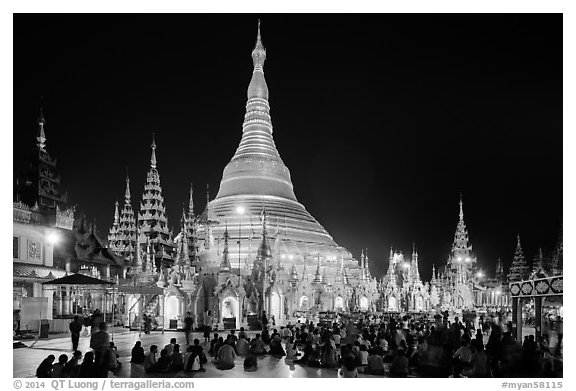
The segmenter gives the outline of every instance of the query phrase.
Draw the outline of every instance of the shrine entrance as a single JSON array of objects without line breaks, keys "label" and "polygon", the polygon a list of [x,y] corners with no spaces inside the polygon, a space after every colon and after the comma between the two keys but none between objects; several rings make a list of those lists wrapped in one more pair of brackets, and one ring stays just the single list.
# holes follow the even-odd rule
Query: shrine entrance
[{"label": "shrine entrance", "polygon": [[360,299],[360,309],[363,311],[367,311],[369,308],[369,301],[367,297],[366,296],[362,296]]},{"label": "shrine entrance", "polygon": [[559,297],[563,297],[563,276],[555,276],[530,280],[513,282],[509,284],[512,300],[513,316],[512,321],[513,327],[516,331],[516,340],[522,342],[522,334],[523,322],[522,309],[523,301],[530,299],[534,299],[534,311],[535,317],[534,322],[536,338],[541,336],[543,327],[543,302],[545,298]]}]

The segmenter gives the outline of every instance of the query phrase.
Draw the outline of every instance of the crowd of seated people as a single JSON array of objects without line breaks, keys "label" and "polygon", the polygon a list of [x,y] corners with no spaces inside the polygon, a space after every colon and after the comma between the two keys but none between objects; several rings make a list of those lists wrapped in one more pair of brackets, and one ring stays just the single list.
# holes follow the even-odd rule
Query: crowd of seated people
[{"label": "crowd of seated people", "polygon": [[[431,321],[423,317],[383,315],[375,323],[372,318],[342,318],[331,324],[313,324],[309,322],[263,330],[250,338],[242,327],[237,335],[233,329],[226,334],[214,333],[212,340],[205,342],[207,353],[197,338],[183,350],[174,337],[161,349],[156,345],[149,346],[147,354],[140,340],[132,347],[130,363],[142,366],[146,374],[176,372],[204,372],[206,365],[213,365],[216,369],[224,371],[234,368],[238,357],[242,358],[244,370],[250,372],[258,371],[258,357],[266,355],[292,363],[318,368],[334,369],[339,377],[356,377],[360,374],[364,375],[399,377],[413,376],[426,377],[552,377],[559,373],[558,359],[552,355],[546,337],[527,336],[521,345],[514,339],[510,330],[494,325],[475,330],[467,323],[463,324],[457,317],[451,323],[445,318]],[[108,342],[106,335],[96,332],[93,350],[85,353],[75,351],[71,358],[64,354],[59,356],[49,355],[37,369],[37,377],[103,377],[101,362],[106,364],[106,372],[116,373],[121,367],[114,342]]]}]

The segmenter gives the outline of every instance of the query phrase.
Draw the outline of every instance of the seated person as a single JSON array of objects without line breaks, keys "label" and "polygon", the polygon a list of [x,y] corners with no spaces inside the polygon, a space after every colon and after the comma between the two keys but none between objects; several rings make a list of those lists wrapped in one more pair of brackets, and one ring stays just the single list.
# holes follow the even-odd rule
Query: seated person
[{"label": "seated person", "polygon": [[98,377],[98,370],[95,365],[94,360],[94,353],[91,351],[85,353],[84,359],[81,364],[79,369],[78,376],[80,378],[93,378]]},{"label": "seated person", "polygon": [[156,356],[158,351],[158,347],[156,345],[152,345],[150,348],[150,352],[146,357],[144,363],[144,369],[146,373],[151,373],[156,372],[157,368],[157,360]]},{"label": "seated person", "polygon": [[216,341],[213,348],[213,353],[214,357],[217,357],[219,349],[224,345],[224,342],[223,337],[219,337]]},{"label": "seated person", "polygon": [[348,378],[357,378],[358,376],[358,372],[357,372],[354,360],[352,357],[345,357],[343,365],[339,371],[339,377]]},{"label": "seated person", "polygon": [[55,378],[59,378],[64,377],[63,375],[63,371],[65,366],[68,361],[68,356],[65,354],[63,354],[59,356],[58,363],[54,364],[53,367],[52,377]]},{"label": "seated person", "polygon": [[405,354],[403,349],[398,349],[396,354],[393,359],[390,369],[390,375],[394,377],[405,377],[408,375],[408,371],[409,361]]},{"label": "seated person", "polygon": [[36,371],[36,376],[39,378],[48,378],[52,377],[53,365],[54,359],[55,361],[55,356],[51,354],[44,359],[39,366]]},{"label": "seated person", "polygon": [[207,363],[207,359],[203,351],[203,347],[200,344],[200,343],[199,339],[194,339],[192,348],[192,352],[199,356],[200,364],[202,366]]},{"label": "seated person", "polygon": [[334,349],[332,345],[328,344],[326,344],[323,349],[324,349],[322,357],[322,367],[329,368],[336,368],[338,365],[338,359],[336,350]]},{"label": "seated person", "polygon": [[235,364],[234,361],[236,357],[236,354],[233,347],[229,344],[225,342],[219,350],[215,362],[217,368],[221,370],[227,370],[233,368]]},{"label": "seated person", "polygon": [[368,362],[368,356],[369,356],[367,347],[365,346],[367,345],[362,344],[360,347],[360,351],[358,357],[359,357],[360,365],[360,366],[364,368],[367,366]]},{"label": "seated person", "polygon": [[370,353],[367,361],[367,365],[365,371],[365,373],[369,374],[382,376],[385,374],[385,370],[383,358],[377,354],[374,348]]},{"label": "seated person", "polygon": [[257,355],[262,355],[267,353],[265,349],[264,348],[265,345],[261,338],[260,334],[256,334],[254,339],[251,340],[249,344],[249,352],[254,354]]},{"label": "seated person", "polygon": [[176,338],[171,338],[170,343],[165,346],[164,349],[166,349],[169,356],[173,353],[173,349],[177,341]]},{"label": "seated person", "polygon": [[174,347],[173,352],[171,356],[171,362],[170,371],[179,371],[183,369],[184,368],[183,357],[182,353],[180,351],[180,345],[175,343]]},{"label": "seated person", "polygon": [[110,342],[109,364],[108,368],[114,373],[120,369],[121,368],[121,364],[119,361],[119,355],[117,349],[117,348],[114,343],[115,342]]},{"label": "seated person", "polygon": [[184,370],[187,371],[205,371],[202,367],[199,355],[194,351],[194,347],[193,346],[189,346],[185,355],[184,356]]},{"label": "seated person", "polygon": [[141,341],[137,341],[132,349],[131,356],[131,361],[129,362],[136,364],[140,364],[144,363],[145,357],[144,350],[141,345]]},{"label": "seated person", "polygon": [[82,354],[80,351],[76,350],[73,355],[72,359],[69,360],[66,364],[63,371],[63,377],[74,378],[78,377],[80,366],[79,362],[82,358]]},{"label": "seated person", "polygon": [[244,328],[245,327],[241,327],[238,336],[239,339],[243,337],[244,338],[246,339],[247,337],[247,335]]},{"label": "seated person", "polygon": [[293,336],[289,337],[287,342],[286,345],[286,359],[293,359],[299,355],[296,347],[295,340]]},{"label": "seated person", "polygon": [[236,345],[236,353],[240,356],[245,356],[248,354],[249,350],[249,344],[245,337],[241,335]]},{"label": "seated person", "polygon": [[210,347],[208,352],[210,356],[215,356],[215,352],[214,347],[218,342],[219,338],[217,332],[216,334],[215,332],[214,337],[210,343]]},{"label": "seated person", "polygon": [[281,357],[286,355],[286,354],[281,344],[281,338],[279,334],[276,334],[272,339],[270,343],[270,354],[277,357]]},{"label": "seated person", "polygon": [[160,354],[160,357],[157,362],[156,371],[161,373],[170,371],[169,370],[172,362],[171,358],[168,354],[168,350],[163,348]]},{"label": "seated person", "polygon": [[257,358],[255,354],[249,353],[245,360],[244,361],[244,371],[249,372],[253,372],[257,370]]}]

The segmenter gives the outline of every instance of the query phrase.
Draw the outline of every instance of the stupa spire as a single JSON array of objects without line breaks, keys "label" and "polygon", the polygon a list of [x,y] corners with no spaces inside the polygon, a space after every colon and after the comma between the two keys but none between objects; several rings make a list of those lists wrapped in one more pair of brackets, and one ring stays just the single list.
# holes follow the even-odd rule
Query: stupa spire
[{"label": "stupa spire", "polygon": [[[263,68],[266,57],[266,51],[262,43],[260,27],[261,22],[258,19],[258,26],[256,43],[254,48],[252,52],[252,56],[254,65],[254,72],[259,72],[263,73]],[[267,99],[267,95],[265,98]]]},{"label": "stupa spire", "polygon": [[156,151],[155,136],[153,131],[152,136],[152,142],[151,147],[152,151],[151,156],[151,168],[156,168],[156,165],[157,163],[155,149]]},{"label": "stupa spire", "polygon": [[227,227],[227,223],[225,228],[224,235],[224,247],[221,264],[220,265],[220,272],[230,272],[231,268],[229,258],[228,240],[229,236]]}]

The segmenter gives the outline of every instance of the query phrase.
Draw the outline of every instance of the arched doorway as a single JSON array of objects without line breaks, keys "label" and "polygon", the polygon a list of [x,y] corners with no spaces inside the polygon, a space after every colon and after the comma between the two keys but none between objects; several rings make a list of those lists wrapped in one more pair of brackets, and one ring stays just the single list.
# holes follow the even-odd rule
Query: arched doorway
[{"label": "arched doorway", "polygon": [[304,295],[300,297],[299,306],[299,310],[303,311],[307,311],[309,308],[309,301],[308,297]]},{"label": "arched doorway", "polygon": [[168,329],[178,329],[178,318],[180,314],[179,303],[179,299],[175,296],[168,296],[165,301],[164,313],[165,317],[165,327]]},{"label": "arched doorway", "polygon": [[237,322],[239,318],[239,303],[236,297],[229,296],[222,300],[220,312],[223,325],[224,329],[237,329]]},{"label": "arched doorway", "polygon": [[280,295],[276,292],[272,292],[270,299],[270,309],[269,314],[274,317],[275,322],[281,321],[280,320],[280,319],[282,311],[282,306],[281,299]]},{"label": "arched doorway", "polygon": [[362,296],[360,299],[360,309],[363,311],[367,311],[369,308],[369,301],[367,297],[366,296]]},{"label": "arched doorway", "polygon": [[341,296],[337,296],[335,299],[335,304],[334,306],[336,310],[343,310],[344,306],[344,301],[342,297]]},{"label": "arched doorway", "polygon": [[396,297],[392,296],[390,296],[388,300],[388,310],[391,311],[397,311],[397,301]]}]

